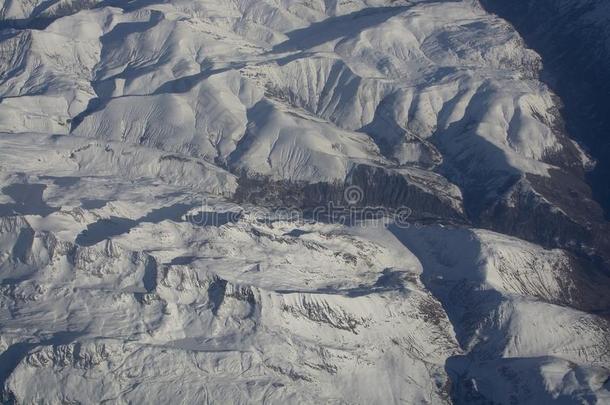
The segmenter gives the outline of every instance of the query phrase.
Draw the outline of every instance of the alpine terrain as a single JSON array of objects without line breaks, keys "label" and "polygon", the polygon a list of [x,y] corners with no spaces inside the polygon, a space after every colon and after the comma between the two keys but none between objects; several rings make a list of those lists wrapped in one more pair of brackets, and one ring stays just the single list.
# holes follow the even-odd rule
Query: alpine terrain
[{"label": "alpine terrain", "polygon": [[300,403],[375,404],[610,403],[610,3],[599,0],[0,0],[0,402],[9,404]]}]

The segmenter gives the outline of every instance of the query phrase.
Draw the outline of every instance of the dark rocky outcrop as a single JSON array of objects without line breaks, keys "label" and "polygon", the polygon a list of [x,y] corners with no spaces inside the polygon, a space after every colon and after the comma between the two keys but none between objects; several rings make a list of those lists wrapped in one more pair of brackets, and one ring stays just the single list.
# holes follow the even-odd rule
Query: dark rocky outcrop
[{"label": "dark rocky outcrop", "polygon": [[[401,171],[392,169],[365,165],[355,165],[343,183],[313,183],[281,181],[274,181],[264,177],[255,178],[242,176],[234,198],[239,202],[245,202],[270,207],[287,207],[306,210],[311,210],[333,204],[337,207],[374,207],[385,208],[389,211],[400,209],[409,209],[412,219],[434,219],[461,222],[465,221],[461,198],[456,187],[441,176],[431,173]],[[355,194],[346,198],[351,189]],[[451,191],[457,191],[457,196]]]}]

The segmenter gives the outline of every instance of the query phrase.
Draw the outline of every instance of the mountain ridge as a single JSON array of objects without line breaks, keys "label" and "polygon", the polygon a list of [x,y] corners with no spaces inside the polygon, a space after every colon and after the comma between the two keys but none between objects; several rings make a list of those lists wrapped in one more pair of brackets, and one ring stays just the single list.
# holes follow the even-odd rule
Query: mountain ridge
[{"label": "mountain ridge", "polygon": [[[610,243],[597,183],[586,183],[594,161],[573,138],[573,122],[545,78],[546,60],[529,47],[512,25],[473,1],[298,0],[180,1],[12,1],[0,6],[0,344],[2,400],[6,402],[183,402],[504,403],[543,401],[601,403],[610,400],[608,299]],[[383,216],[357,219],[357,213],[375,207]],[[327,207],[348,208],[348,214],[328,215]]]}]

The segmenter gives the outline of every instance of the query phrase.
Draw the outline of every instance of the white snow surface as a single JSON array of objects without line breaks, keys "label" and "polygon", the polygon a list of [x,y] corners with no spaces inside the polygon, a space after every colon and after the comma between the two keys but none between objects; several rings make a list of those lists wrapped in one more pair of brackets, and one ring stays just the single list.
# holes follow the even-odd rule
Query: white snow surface
[{"label": "white snow surface", "polygon": [[610,401],[610,325],[606,316],[583,311],[583,290],[591,302],[604,300],[578,273],[572,255],[485,230],[454,225],[363,222],[344,224],[299,220],[233,198],[242,176],[289,182],[341,184],[357,164],[373,166],[409,177],[416,186],[430,182],[431,193],[446,194],[452,207],[461,211],[461,189],[439,174],[441,165],[490,185],[499,174],[549,176],[549,156],[560,154],[567,143],[556,126],[558,104],[553,94],[538,78],[541,60],[506,22],[483,11],[476,1],[304,0],[35,1],[5,0],[0,5],[0,353],[1,401],[21,403],[448,403],[493,401],[497,403],[605,403]]}]

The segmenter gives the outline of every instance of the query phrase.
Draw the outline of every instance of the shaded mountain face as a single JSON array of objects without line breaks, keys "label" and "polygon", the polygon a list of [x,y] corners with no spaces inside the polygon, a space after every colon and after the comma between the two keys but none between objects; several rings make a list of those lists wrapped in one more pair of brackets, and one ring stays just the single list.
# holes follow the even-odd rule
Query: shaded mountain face
[{"label": "shaded mountain face", "polygon": [[608,219],[610,208],[610,108],[608,97],[610,93],[610,85],[607,79],[610,72],[610,8],[607,2],[595,0],[565,1],[536,0],[513,2],[498,0],[483,0],[482,4],[491,12],[496,13],[510,22],[524,38],[527,44],[534,49],[543,57],[545,72],[544,79],[562,99],[563,107],[562,111],[568,132],[582,143],[598,162],[590,177],[596,199],[603,205]]},{"label": "shaded mountain face", "polygon": [[[559,2],[534,17],[539,2],[524,2],[511,8],[499,1],[442,1],[336,0],[60,1],[12,0],[0,4],[0,384],[3,402],[151,402],[320,403],[604,402],[609,400],[610,233],[604,215],[604,136],[603,67],[585,62],[584,42],[600,44],[594,60],[605,60],[603,19],[610,15],[600,2]],[[563,54],[542,27],[560,31],[555,21],[573,20]]]}]

